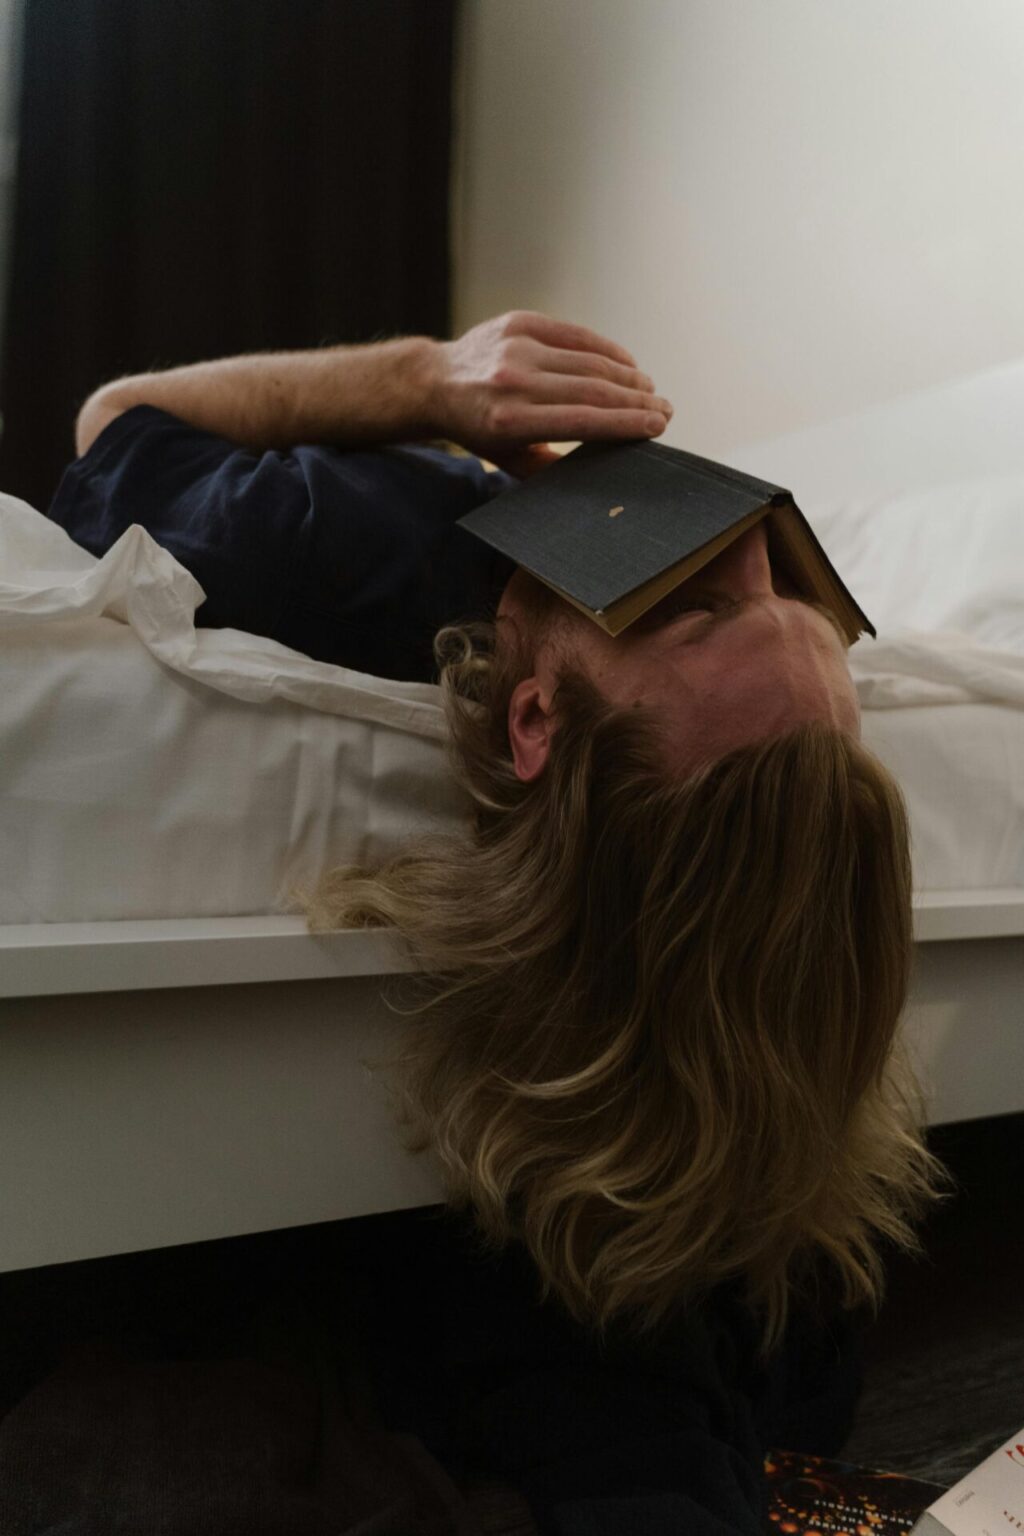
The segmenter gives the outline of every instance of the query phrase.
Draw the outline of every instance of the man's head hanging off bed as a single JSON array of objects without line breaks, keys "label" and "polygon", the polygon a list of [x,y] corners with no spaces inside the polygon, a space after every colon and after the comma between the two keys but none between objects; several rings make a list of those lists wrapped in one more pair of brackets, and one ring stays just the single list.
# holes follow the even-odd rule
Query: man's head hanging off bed
[{"label": "man's head hanging off bed", "polygon": [[[454,1201],[470,1204],[490,1240],[523,1239],[546,1286],[585,1323],[651,1329],[723,1280],[742,1280],[767,1352],[783,1332],[794,1291],[836,1281],[845,1306],[882,1300],[881,1238],[918,1250],[912,1224],[936,1197],[941,1168],[921,1141],[922,1100],[898,1033],[912,960],[911,871],[906,807],[895,779],[860,740],[860,714],[840,628],[774,569],[764,523],[757,523],[614,640],[520,569],[503,586],[494,621],[446,625],[435,640],[455,768],[475,807],[465,839],[425,841],[378,870],[335,870],[309,908],[314,925],[395,924],[418,959],[421,1010],[405,1028],[397,1069],[404,1115],[417,1145],[434,1149]],[[278,502],[265,487],[298,487],[297,527],[308,528],[314,477],[346,469],[296,444],[368,445],[446,438],[522,477],[553,461],[547,441],[653,438],[664,432],[672,410],[625,350],[595,333],[529,312],[513,312],[444,344],[417,337],[363,347],[230,359],[112,383],[85,403],[77,431],[84,472],[69,471],[68,518],[106,473],[94,454],[121,456],[111,496],[141,485],[162,531],[185,521],[184,563],[208,523],[216,557],[199,576],[210,593],[243,514],[251,519],[238,557],[250,567]],[[156,409],[109,438],[104,429],[138,404]],[[451,463],[420,470],[433,485],[455,479]],[[154,472],[164,468],[169,493],[156,505]],[[202,486],[180,486],[209,464]],[[267,579],[278,612],[278,571]],[[197,430],[179,450],[182,422]]]},{"label": "man's head hanging off bed", "polygon": [[473,835],[464,842],[425,844],[377,872],[337,871],[311,909],[314,923],[388,922],[406,934],[423,971],[412,989],[421,1006],[395,1062],[411,1144],[436,1153],[453,1200],[471,1206],[490,1241],[525,1240],[548,1287],[584,1322],[650,1329],[721,1281],[741,1276],[761,1322],[765,1355],[783,1333],[794,1287],[813,1292],[829,1259],[845,1305],[880,1304],[885,1284],[878,1237],[915,1250],[912,1222],[930,1203],[938,1170],[919,1138],[923,1103],[897,1031],[907,992],[912,945],[910,844],[903,795],[883,764],[861,745],[860,708],[847,660],[849,641],[835,615],[807,598],[772,561],[762,520],[614,639],[521,567],[505,586],[494,623],[446,627],[436,639],[456,772],[476,804]]}]

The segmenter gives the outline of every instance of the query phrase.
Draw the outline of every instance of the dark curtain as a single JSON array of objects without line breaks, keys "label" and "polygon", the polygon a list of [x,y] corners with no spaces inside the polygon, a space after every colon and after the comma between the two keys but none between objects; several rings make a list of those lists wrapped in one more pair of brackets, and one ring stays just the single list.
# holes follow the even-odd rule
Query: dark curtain
[{"label": "dark curtain", "polygon": [[5,343],[0,369],[0,487],[45,508],[73,451],[73,417],[97,385],[119,375],[252,350],[301,347],[406,333],[449,333],[448,198],[454,0],[26,0],[18,165]]}]

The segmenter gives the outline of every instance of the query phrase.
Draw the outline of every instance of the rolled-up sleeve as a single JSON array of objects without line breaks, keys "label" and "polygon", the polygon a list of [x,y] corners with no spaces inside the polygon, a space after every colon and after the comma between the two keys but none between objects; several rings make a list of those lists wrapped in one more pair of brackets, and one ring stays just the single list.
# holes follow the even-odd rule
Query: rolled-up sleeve
[{"label": "rolled-up sleeve", "polygon": [[290,575],[301,561],[309,529],[309,497],[293,462],[277,453],[258,454],[193,428],[155,407],[138,405],[116,417],[64,474],[48,514],[88,551],[100,557],[131,524],[141,525],[197,578],[207,597],[196,618],[204,627],[234,627],[272,636],[278,628],[287,599]]}]

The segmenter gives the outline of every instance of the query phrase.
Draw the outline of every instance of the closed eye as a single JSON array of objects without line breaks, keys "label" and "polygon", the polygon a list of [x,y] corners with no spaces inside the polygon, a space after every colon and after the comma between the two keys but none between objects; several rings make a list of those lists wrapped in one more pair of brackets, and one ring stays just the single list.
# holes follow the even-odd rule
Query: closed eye
[{"label": "closed eye", "polygon": [[[705,615],[705,621],[699,625],[688,626],[681,640],[687,644],[697,642],[718,625],[725,623],[747,609],[752,600],[729,603],[712,612],[707,606],[680,607],[679,613],[696,613]],[[849,642],[845,632],[833,612],[825,605],[818,601],[798,595],[784,598],[783,601],[799,603],[821,614],[829,623],[845,650],[849,650]]]}]

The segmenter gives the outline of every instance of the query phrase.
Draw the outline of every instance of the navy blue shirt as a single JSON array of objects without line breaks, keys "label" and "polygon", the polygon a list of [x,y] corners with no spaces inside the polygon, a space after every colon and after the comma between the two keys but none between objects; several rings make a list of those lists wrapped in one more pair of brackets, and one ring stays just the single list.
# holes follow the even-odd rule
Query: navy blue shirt
[{"label": "navy blue shirt", "polygon": [[478,460],[412,445],[353,451],[324,446],[298,446],[286,452],[251,450],[192,427],[158,408],[140,404],[118,416],[65,472],[49,513],[81,546],[101,556],[133,522],[141,525],[194,575],[207,594],[196,619],[202,627],[231,627],[269,637],[314,658],[391,679],[433,681],[436,675],[432,654],[432,635],[447,622],[491,616],[515,564],[459,527],[455,520],[516,482],[499,471],[486,471]]}]

